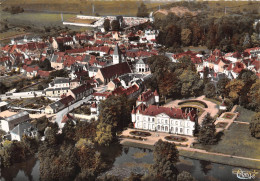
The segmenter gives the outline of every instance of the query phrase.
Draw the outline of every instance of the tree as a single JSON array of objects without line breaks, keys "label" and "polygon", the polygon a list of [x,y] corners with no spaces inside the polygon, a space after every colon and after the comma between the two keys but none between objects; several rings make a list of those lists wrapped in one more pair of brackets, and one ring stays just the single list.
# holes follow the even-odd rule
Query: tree
[{"label": "tree", "polygon": [[177,177],[177,181],[195,181],[195,180],[190,173],[186,171],[182,171]]},{"label": "tree", "polygon": [[181,37],[182,45],[185,46],[189,46],[191,41],[192,33],[190,29],[186,28],[184,29],[182,29],[181,33]]},{"label": "tree", "polygon": [[249,93],[249,107],[253,110],[260,111],[260,79],[258,79],[251,87]]},{"label": "tree", "polygon": [[210,82],[211,83],[208,83],[206,84],[204,89],[204,93],[207,98],[212,98],[216,96],[216,89],[214,84]]},{"label": "tree", "polygon": [[115,138],[115,133],[112,132],[112,125],[107,124],[102,122],[101,122],[97,125],[97,129],[95,141],[100,145],[109,146]]},{"label": "tree", "polygon": [[109,31],[110,29],[110,20],[109,19],[105,19],[104,23],[103,24],[105,31]]},{"label": "tree", "polygon": [[242,80],[233,79],[233,80],[229,82],[226,86],[226,88],[228,91],[229,92],[228,97],[235,103],[239,102],[238,101],[238,99],[241,94],[241,92],[245,84],[244,83]]},{"label": "tree", "polygon": [[152,174],[158,180],[165,180],[167,181],[176,180],[178,172],[177,167],[176,169],[176,164],[179,160],[179,153],[174,143],[165,142],[160,139],[159,141],[155,143],[154,151],[153,156],[154,154],[154,163],[152,166]]},{"label": "tree", "polygon": [[148,10],[145,4],[144,5],[143,1],[139,7],[138,6],[137,17],[148,17],[149,13],[148,14]]},{"label": "tree", "polygon": [[39,66],[42,70],[47,71],[51,71],[52,69],[50,61],[47,59],[43,60],[45,61],[40,61]]},{"label": "tree", "polygon": [[111,27],[113,31],[119,31],[120,29],[120,22],[117,20],[113,20],[111,23]]},{"label": "tree", "polygon": [[252,118],[251,122],[250,123],[250,128],[249,126],[251,133],[251,135],[254,137],[259,139],[260,137],[260,112],[257,112],[257,114],[256,112]]},{"label": "tree", "polygon": [[202,81],[197,73],[187,70],[186,70],[180,75],[180,79],[182,84],[181,91],[181,95],[184,97],[196,96],[200,95],[203,89],[203,81]]},{"label": "tree", "polygon": [[227,78],[225,77],[221,79],[217,82],[217,91],[218,95],[221,95],[223,97],[227,97],[228,93],[228,90],[226,89],[226,85],[231,81]]},{"label": "tree", "polygon": [[215,123],[214,125],[215,120],[211,117],[209,113],[207,113],[207,114],[204,118],[198,136],[198,142],[204,145],[210,145],[215,144],[217,140],[216,137],[216,132]]},{"label": "tree", "polygon": [[8,90],[8,88],[4,83],[0,82],[0,94],[5,94]]},{"label": "tree", "polygon": [[112,132],[118,131],[121,130],[131,122],[131,117],[130,117],[132,105],[130,104],[129,103],[126,96],[110,96],[110,97],[106,99],[107,100],[101,102],[99,106],[100,110],[99,119],[100,122],[105,123],[112,126]]}]

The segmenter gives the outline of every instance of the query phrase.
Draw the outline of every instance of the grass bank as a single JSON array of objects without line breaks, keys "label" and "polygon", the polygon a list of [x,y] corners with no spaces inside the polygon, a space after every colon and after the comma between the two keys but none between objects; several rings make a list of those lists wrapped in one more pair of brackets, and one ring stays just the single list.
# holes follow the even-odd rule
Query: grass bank
[{"label": "grass bank", "polygon": [[[180,150],[179,148],[179,155],[181,156],[199,160],[203,160],[221,164],[234,166],[239,167],[249,168],[256,169],[260,169],[260,162],[248,160],[241,159],[232,157],[228,157],[216,155],[212,155],[204,153],[187,151],[185,150]],[[123,146],[127,146],[132,147],[149,149],[153,150],[154,148],[154,146],[143,143],[136,143],[128,141],[122,143]]]}]

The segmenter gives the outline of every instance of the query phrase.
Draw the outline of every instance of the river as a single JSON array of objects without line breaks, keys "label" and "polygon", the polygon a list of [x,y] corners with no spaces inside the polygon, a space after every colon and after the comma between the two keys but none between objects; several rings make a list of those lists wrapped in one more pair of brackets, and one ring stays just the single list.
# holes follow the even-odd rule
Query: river
[{"label": "river", "polygon": [[[177,165],[178,171],[186,171],[190,172],[193,177],[198,181],[227,181],[234,181],[239,180],[236,175],[232,173],[232,170],[240,168],[221,164],[213,163],[206,161],[198,160],[187,158],[180,156],[180,161]],[[130,175],[131,172],[139,174],[144,174],[148,173],[148,168],[153,162],[153,154],[151,150],[124,146],[121,155],[116,158],[112,168],[104,174],[111,175],[115,175],[124,178]],[[6,181],[12,181],[10,180],[19,181],[35,181],[39,180],[40,176],[39,168],[40,164],[39,160],[35,158],[31,158],[25,162],[14,165],[7,169],[1,169],[1,180]],[[260,180],[259,173],[255,180]],[[239,169],[247,170],[243,168]]]}]

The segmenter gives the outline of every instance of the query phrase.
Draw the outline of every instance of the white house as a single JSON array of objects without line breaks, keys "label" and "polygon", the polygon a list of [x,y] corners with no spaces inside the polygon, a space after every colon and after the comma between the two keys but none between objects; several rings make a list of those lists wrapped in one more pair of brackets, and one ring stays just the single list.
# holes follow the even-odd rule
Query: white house
[{"label": "white house", "polygon": [[[7,132],[11,131],[14,127],[21,123],[28,121],[30,119],[29,114],[28,112],[24,111],[16,114],[11,114],[11,116],[6,117],[2,117],[0,121],[1,121],[1,124],[0,125],[2,130],[6,132]],[[5,114],[5,110],[4,112],[1,113],[4,114]]]},{"label": "white house", "polygon": [[170,133],[186,135],[193,136],[193,132],[195,128],[195,123],[197,119],[196,111],[194,110],[187,112],[182,111],[182,109],[165,107],[161,107],[154,105],[150,105],[147,107],[143,104],[141,104],[132,110],[132,114],[131,115],[133,124],[134,123],[134,128],[153,131],[157,131]]},{"label": "white house", "polygon": [[36,128],[31,124],[27,122],[19,124],[17,126],[10,131],[11,136],[11,140],[14,140],[21,141],[22,137],[25,135],[29,137],[33,137],[31,138],[37,137],[37,128]]},{"label": "white house", "polygon": [[138,73],[141,72],[146,72],[150,71],[149,64],[148,66],[147,59],[141,59],[137,61],[135,69],[137,73],[138,71]]}]

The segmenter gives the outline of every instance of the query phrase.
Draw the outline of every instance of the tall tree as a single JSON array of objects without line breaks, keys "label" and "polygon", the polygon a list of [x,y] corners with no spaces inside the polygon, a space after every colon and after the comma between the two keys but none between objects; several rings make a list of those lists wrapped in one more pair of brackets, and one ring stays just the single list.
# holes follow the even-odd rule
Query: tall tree
[{"label": "tall tree", "polygon": [[111,23],[111,27],[113,31],[119,31],[120,29],[120,22],[117,20],[113,20]]},{"label": "tall tree", "polygon": [[221,79],[217,82],[217,91],[218,95],[221,95],[223,97],[227,97],[228,95],[228,89],[227,91],[226,86],[230,81],[230,79],[229,79],[225,77]]},{"label": "tall tree", "polygon": [[103,24],[105,31],[109,31],[110,29],[110,20],[109,19],[105,19],[104,23]]},{"label": "tall tree", "polygon": [[184,29],[182,29],[181,32],[181,37],[182,45],[185,46],[189,46],[191,42],[192,35],[192,31],[190,29],[186,28]]},{"label": "tall tree", "polygon": [[145,4],[144,5],[143,1],[139,7],[138,6],[137,17],[148,17],[149,13],[147,8]]},{"label": "tall tree", "polygon": [[249,106],[252,110],[259,111],[260,111],[260,79],[258,79],[251,87],[249,93]]},{"label": "tall tree", "polygon": [[260,112],[257,112],[257,114],[256,112],[252,118],[251,122],[250,123],[250,127],[251,135],[254,137],[259,139],[260,137]]},{"label": "tall tree", "polygon": [[212,98],[216,96],[216,88],[214,84],[210,82],[206,84],[204,89],[204,93],[207,98]]},{"label": "tall tree", "polygon": [[217,140],[216,137],[216,132],[215,123],[214,125],[215,120],[211,117],[209,113],[206,113],[208,114],[204,117],[201,128],[200,128],[198,136],[198,142],[204,145],[210,145],[215,144]]},{"label": "tall tree", "polygon": [[241,92],[245,84],[244,83],[242,80],[233,79],[233,80],[229,82],[226,86],[226,90],[227,89],[229,93],[228,96],[235,104],[238,103],[238,99],[241,94]]},{"label": "tall tree", "polygon": [[182,96],[186,97],[195,96],[199,96],[201,93],[203,89],[203,81],[202,81],[197,73],[187,70],[186,70],[180,75],[180,79],[182,84],[181,92]]},{"label": "tall tree", "polygon": [[158,179],[156,180],[162,180],[169,181],[176,180],[178,172],[177,167],[176,169],[176,164],[179,160],[179,153],[174,143],[165,142],[160,139],[158,142],[156,142],[153,155],[154,155],[154,163],[152,166],[152,175]]}]

